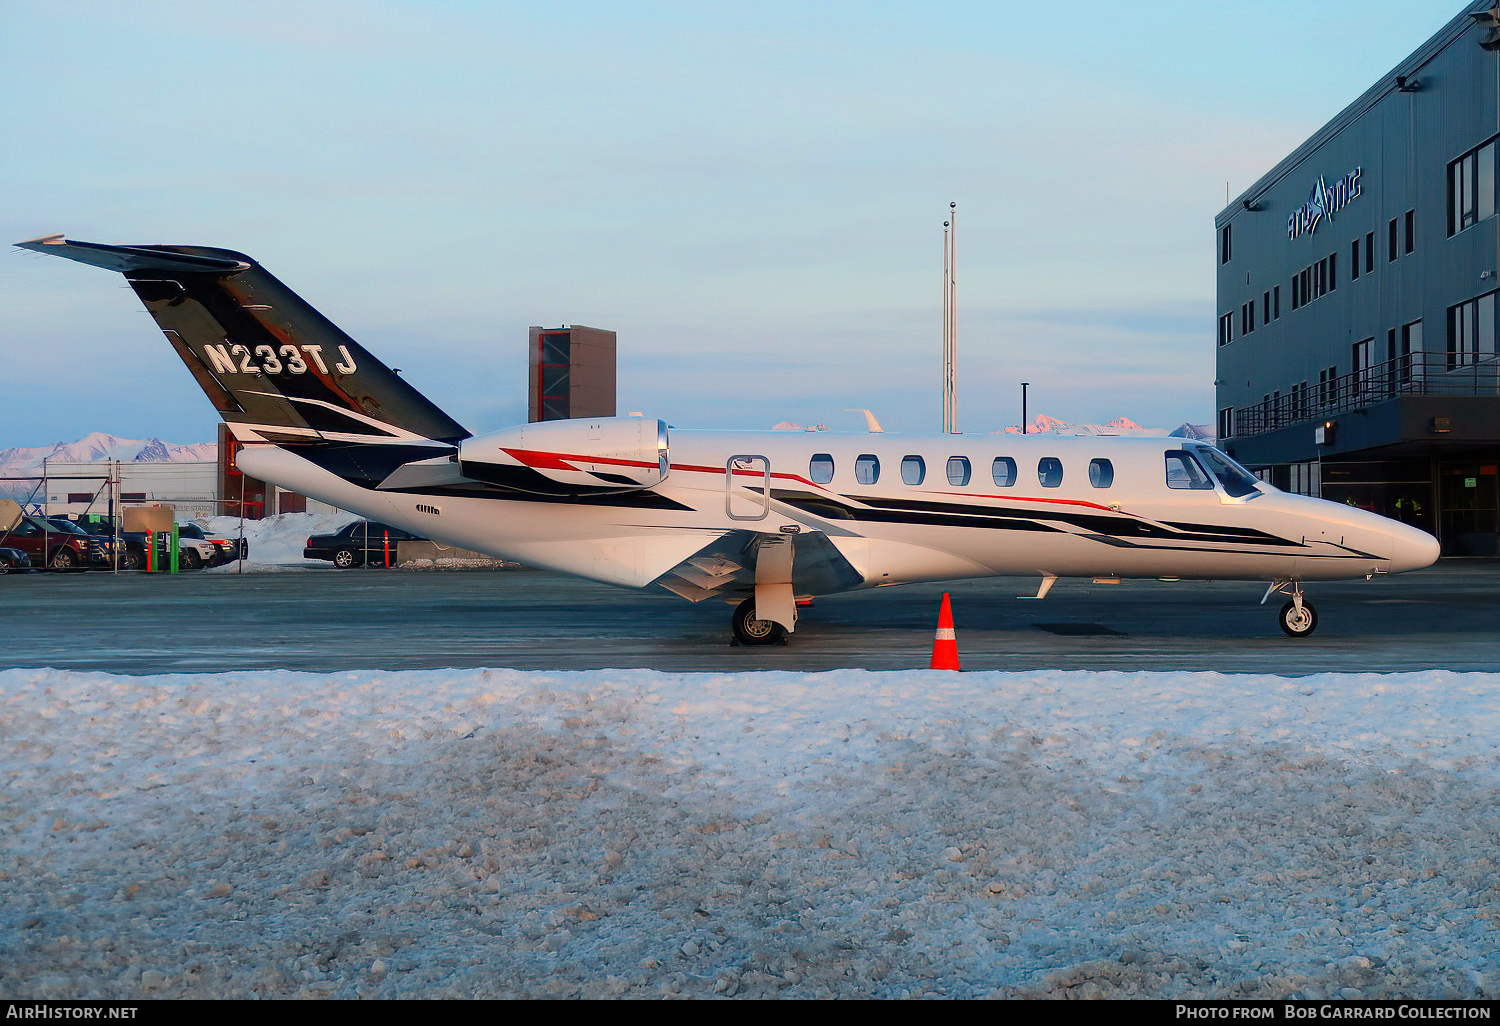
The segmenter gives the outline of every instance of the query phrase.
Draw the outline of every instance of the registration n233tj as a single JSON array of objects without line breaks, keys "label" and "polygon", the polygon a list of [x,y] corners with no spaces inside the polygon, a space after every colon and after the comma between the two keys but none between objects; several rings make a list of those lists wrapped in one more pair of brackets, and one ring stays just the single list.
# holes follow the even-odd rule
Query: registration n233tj
[{"label": "registration n233tj", "polygon": [[327,360],[333,360],[332,369],[341,374],[352,374],[358,366],[345,345],[338,345],[336,353],[329,353],[326,361],[323,352],[324,346],[311,344],[274,346],[262,344],[252,348],[241,344],[205,344],[204,349],[215,374],[277,375],[283,372],[300,375],[315,369],[316,373],[327,374],[330,368]]}]

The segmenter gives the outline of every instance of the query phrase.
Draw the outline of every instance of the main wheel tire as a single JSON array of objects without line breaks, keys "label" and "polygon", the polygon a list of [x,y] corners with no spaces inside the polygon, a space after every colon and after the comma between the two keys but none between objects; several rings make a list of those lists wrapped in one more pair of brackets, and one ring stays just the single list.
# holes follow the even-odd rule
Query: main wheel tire
[{"label": "main wheel tire", "polygon": [[1303,638],[1312,634],[1316,628],[1318,621],[1316,610],[1311,603],[1304,599],[1301,604],[1300,615],[1294,602],[1289,601],[1282,607],[1279,619],[1281,628],[1289,637]]},{"label": "main wheel tire", "polygon": [[64,548],[57,551],[53,556],[49,564],[50,568],[57,571],[71,571],[79,568],[80,562],[71,549]]},{"label": "main wheel tire", "polygon": [[754,618],[755,604],[754,599],[746,599],[736,609],[732,618],[732,626],[735,637],[742,645],[751,646],[776,644],[784,638],[786,632],[784,627],[774,621]]},{"label": "main wheel tire", "polygon": [[354,549],[345,547],[339,549],[334,553],[332,561],[334,566],[341,569],[360,567],[364,561],[361,555]]}]

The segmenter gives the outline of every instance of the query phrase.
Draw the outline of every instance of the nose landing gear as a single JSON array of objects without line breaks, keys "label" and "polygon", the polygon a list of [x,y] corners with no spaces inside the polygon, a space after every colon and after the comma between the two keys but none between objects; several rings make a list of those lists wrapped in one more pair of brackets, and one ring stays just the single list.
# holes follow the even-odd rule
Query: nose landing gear
[{"label": "nose landing gear", "polygon": [[1312,634],[1316,628],[1318,621],[1317,613],[1313,604],[1305,599],[1301,590],[1300,582],[1288,580],[1273,581],[1262,600],[1262,605],[1272,594],[1290,589],[1291,599],[1282,606],[1278,620],[1280,627],[1287,636],[1295,638],[1304,638]]}]

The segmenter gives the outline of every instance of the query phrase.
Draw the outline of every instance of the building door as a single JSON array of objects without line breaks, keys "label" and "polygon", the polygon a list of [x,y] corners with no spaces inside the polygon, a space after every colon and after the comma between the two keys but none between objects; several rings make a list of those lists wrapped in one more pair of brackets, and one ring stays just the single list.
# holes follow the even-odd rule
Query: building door
[{"label": "building door", "polygon": [[1469,461],[1445,461],[1439,464],[1440,536],[1443,555],[1474,556],[1500,556],[1500,474],[1498,464]]}]

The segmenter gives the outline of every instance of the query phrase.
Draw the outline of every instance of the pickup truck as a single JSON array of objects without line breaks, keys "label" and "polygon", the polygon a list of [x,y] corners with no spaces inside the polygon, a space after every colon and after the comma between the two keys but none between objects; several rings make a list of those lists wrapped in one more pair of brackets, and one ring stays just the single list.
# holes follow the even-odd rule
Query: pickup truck
[{"label": "pickup truck", "polygon": [[54,570],[79,570],[91,567],[110,567],[113,561],[114,543],[112,539],[92,536],[69,522],[53,522],[39,517],[26,515],[8,532],[0,532],[0,544],[25,552],[34,567],[48,567]]}]

